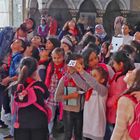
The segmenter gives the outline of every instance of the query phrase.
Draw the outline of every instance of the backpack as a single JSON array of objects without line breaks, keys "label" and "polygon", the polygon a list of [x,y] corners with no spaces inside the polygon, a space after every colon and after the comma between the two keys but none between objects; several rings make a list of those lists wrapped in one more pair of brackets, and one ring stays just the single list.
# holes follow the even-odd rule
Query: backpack
[{"label": "backpack", "polygon": [[[33,105],[41,111],[44,112],[48,120],[48,122],[50,122],[52,115],[51,109],[48,106],[46,101],[44,101],[44,107],[37,103],[37,99],[36,94],[34,89],[38,89],[39,90],[43,93],[45,92],[44,89],[39,86],[35,85],[32,85],[37,82],[35,81],[34,81],[32,82],[25,88],[24,89],[24,85],[20,84],[17,86],[17,90],[14,94],[14,101],[12,107],[12,114],[16,113],[16,121],[14,125],[14,128],[19,128],[18,115],[18,111],[20,108],[24,108],[28,106]],[[26,101],[23,100],[26,95],[27,99]],[[22,101],[19,101],[20,100]]]},{"label": "backpack", "polygon": [[137,102],[136,98],[134,96],[130,95],[123,95],[128,98],[136,104],[135,106],[134,115],[134,119],[132,123],[128,126],[128,132],[130,137],[134,140],[139,140],[140,138],[140,102]]}]

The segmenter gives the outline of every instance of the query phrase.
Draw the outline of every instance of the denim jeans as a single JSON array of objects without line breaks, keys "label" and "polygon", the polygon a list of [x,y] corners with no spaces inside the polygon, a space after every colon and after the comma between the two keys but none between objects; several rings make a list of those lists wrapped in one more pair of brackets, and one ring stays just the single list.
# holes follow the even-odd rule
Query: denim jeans
[{"label": "denim jeans", "polygon": [[64,133],[65,137],[64,135],[64,140],[71,140],[71,139],[73,135],[73,131],[74,129],[74,134],[75,140],[82,140],[82,136],[83,120],[83,111],[77,112],[64,111],[63,113],[64,127]]},{"label": "denim jeans", "polygon": [[57,106],[49,105],[50,108],[52,112],[52,116],[50,121],[48,125],[49,135],[53,134],[52,133],[53,128],[54,124],[54,119],[56,114],[56,110]]}]

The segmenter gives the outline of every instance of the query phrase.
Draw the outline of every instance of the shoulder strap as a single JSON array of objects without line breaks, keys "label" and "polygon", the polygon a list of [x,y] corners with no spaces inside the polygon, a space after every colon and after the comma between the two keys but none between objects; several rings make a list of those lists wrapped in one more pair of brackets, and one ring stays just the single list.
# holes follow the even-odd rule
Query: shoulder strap
[{"label": "shoulder strap", "polygon": [[40,105],[36,102],[32,104],[37,107],[40,111],[44,112],[46,115],[47,117],[47,111]]},{"label": "shoulder strap", "polygon": [[38,81],[34,81],[30,83],[26,88],[27,89],[33,86],[33,84],[37,82]]},{"label": "shoulder strap", "polygon": [[136,104],[138,103],[135,97],[131,95],[125,94],[126,95],[122,95],[128,98]]}]

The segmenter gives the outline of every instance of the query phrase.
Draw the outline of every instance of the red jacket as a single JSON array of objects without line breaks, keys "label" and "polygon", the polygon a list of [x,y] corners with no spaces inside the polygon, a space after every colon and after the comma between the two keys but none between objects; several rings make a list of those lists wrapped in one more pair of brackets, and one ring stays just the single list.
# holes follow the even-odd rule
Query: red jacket
[{"label": "red jacket", "polygon": [[48,34],[51,36],[55,36],[57,32],[58,24],[56,20],[55,19],[52,19],[51,23],[50,21],[50,29]]},{"label": "red jacket", "polygon": [[121,94],[127,89],[127,85],[124,81],[124,79],[123,81],[125,75],[121,76],[117,79],[117,81],[115,80],[117,76],[121,74],[121,72],[117,72],[114,76],[110,84],[108,96],[107,103],[107,121],[112,124],[115,124],[116,119],[117,103],[118,100]]}]

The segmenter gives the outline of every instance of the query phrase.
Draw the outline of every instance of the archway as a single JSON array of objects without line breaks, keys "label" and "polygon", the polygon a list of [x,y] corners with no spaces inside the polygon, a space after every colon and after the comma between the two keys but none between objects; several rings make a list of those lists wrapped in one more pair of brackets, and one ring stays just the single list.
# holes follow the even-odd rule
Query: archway
[{"label": "archway", "polygon": [[114,33],[114,21],[117,16],[121,15],[121,11],[120,9],[119,2],[117,0],[113,0],[107,5],[106,10],[106,11],[103,17],[103,21],[104,27],[109,37],[111,38]]},{"label": "archway", "polygon": [[68,9],[67,2],[66,4],[65,0],[56,0],[58,1],[54,0],[53,1],[50,5],[50,6],[48,10],[48,14],[54,16],[58,22],[60,27],[62,27],[66,21],[72,18],[70,13]]},{"label": "archway", "polygon": [[82,1],[84,2],[80,5],[79,10],[77,17],[79,19],[81,19],[81,22],[82,20],[85,26],[86,29],[88,26],[94,26],[95,24],[96,12],[97,14],[96,8],[94,4],[91,0],[84,0],[86,1]]}]

